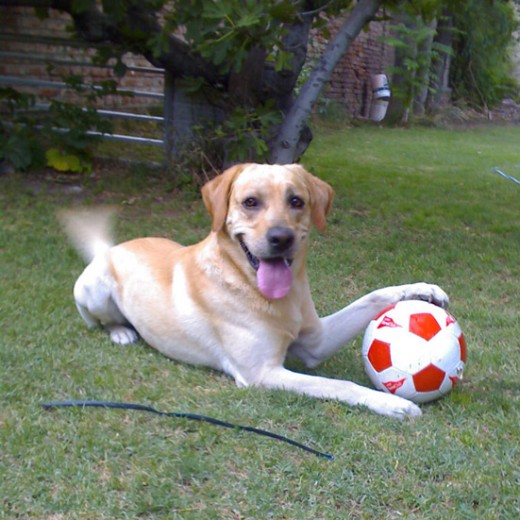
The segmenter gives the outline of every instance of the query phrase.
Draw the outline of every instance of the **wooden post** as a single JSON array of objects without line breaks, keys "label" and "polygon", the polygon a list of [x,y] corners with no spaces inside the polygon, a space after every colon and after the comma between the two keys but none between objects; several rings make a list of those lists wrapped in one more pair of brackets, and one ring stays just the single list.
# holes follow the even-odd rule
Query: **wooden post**
[{"label": "wooden post", "polygon": [[174,106],[175,78],[170,72],[166,71],[164,73],[164,108],[163,106],[164,114],[164,135],[163,139],[164,143],[164,159],[167,164],[171,163],[174,153]]}]

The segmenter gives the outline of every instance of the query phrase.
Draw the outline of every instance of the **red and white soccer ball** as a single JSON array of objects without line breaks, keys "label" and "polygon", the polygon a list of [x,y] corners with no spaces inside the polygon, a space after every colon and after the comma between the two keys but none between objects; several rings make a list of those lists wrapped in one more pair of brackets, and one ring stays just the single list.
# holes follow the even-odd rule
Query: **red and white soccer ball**
[{"label": "red and white soccer ball", "polygon": [[363,342],[362,351],[366,373],[376,388],[422,404],[437,399],[449,393],[456,383],[461,379],[466,362],[466,345],[464,336],[456,320],[444,309],[424,301],[409,300],[398,303],[386,309],[371,321],[366,330]]}]

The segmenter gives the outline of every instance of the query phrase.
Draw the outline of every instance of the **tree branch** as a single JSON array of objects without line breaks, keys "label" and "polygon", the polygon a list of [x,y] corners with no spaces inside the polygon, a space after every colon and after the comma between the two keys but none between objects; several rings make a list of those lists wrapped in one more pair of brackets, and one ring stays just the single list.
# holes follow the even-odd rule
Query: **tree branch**
[{"label": "tree branch", "polygon": [[373,19],[382,3],[382,0],[360,0],[352,9],[341,27],[334,37],[330,40],[324,52],[308,79],[302,87],[301,91],[284,121],[271,150],[271,162],[279,164],[285,164],[295,161],[298,156],[298,145],[307,120],[318,97],[325,84],[329,80],[336,65],[348,49],[351,43],[366,24]]}]

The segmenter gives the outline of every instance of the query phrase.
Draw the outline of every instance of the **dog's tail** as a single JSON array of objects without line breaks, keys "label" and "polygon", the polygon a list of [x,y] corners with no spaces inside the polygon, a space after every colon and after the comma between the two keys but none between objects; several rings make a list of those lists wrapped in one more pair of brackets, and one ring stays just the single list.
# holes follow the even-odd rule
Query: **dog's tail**
[{"label": "dog's tail", "polygon": [[113,221],[114,209],[105,207],[79,210],[65,210],[59,213],[58,217],[73,245],[85,260],[89,263],[96,256],[105,252],[114,245],[113,232]]}]

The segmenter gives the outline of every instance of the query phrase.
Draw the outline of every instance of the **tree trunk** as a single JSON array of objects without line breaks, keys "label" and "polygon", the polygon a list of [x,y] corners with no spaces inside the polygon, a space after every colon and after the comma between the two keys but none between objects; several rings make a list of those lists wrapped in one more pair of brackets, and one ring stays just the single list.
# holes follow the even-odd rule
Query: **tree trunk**
[{"label": "tree trunk", "polygon": [[[439,108],[449,100],[449,80],[448,82],[451,60],[451,56],[446,52],[439,52],[433,67],[432,74],[431,90],[426,101],[426,106],[428,111],[434,111]],[[437,43],[442,45],[447,48],[452,48],[452,44],[454,31],[453,24],[453,18],[450,13],[448,8],[445,7],[438,22],[436,38],[433,40]]]},{"label": "tree trunk", "polygon": [[430,83],[430,75],[432,60],[432,45],[434,40],[434,36],[437,25],[437,20],[435,19],[430,22],[429,26],[432,30],[431,36],[419,43],[417,50],[418,54],[425,56],[417,73],[418,82],[417,82],[419,90],[416,94],[413,101],[413,113],[417,116],[422,116],[425,112],[425,105],[428,95]]},{"label": "tree trunk", "polygon": [[351,43],[363,28],[375,15],[383,0],[360,0],[353,8],[339,31],[328,44],[324,53],[321,57],[286,116],[282,125],[271,147],[271,163],[285,164],[294,162],[298,157],[298,146],[307,121],[311,113],[312,108],[325,84],[329,80],[336,65],[347,50]]},{"label": "tree trunk", "polygon": [[[406,46],[399,45],[395,47],[394,62],[393,67],[394,71],[391,78],[392,95],[385,120],[388,124],[399,124],[407,121],[409,113],[411,92],[410,93],[411,83],[406,77],[405,71],[407,70],[406,62],[410,57],[411,51],[416,52],[415,43],[408,37],[406,42]],[[416,19],[407,13],[402,12],[395,15],[391,25],[398,27],[401,23],[407,28],[415,27]],[[404,36],[395,29],[395,35],[400,38],[405,38]]]}]

